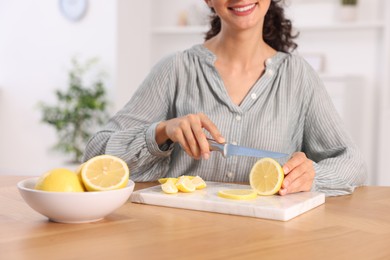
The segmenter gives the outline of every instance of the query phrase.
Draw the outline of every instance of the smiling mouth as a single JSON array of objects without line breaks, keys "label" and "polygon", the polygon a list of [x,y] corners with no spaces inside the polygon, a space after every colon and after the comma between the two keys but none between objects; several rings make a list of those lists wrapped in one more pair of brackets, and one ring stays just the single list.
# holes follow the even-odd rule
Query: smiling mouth
[{"label": "smiling mouth", "polygon": [[227,8],[235,12],[242,13],[249,11],[254,8],[257,4],[258,3],[253,3],[255,4],[246,5],[248,6],[232,7]]}]

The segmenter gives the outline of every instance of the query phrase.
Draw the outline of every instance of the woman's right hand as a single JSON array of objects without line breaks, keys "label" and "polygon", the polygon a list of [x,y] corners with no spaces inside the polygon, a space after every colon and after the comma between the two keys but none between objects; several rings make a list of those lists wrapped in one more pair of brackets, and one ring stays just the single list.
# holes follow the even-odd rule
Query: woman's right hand
[{"label": "woman's right hand", "polygon": [[217,142],[222,143],[225,141],[215,124],[203,113],[198,113],[196,114],[189,114],[185,116],[164,121],[157,125],[156,132],[156,142],[160,145],[169,140],[179,143],[182,148],[184,149],[187,154],[196,159],[200,159],[201,157],[207,160],[210,155],[209,145],[204,132],[203,129],[206,129]]}]

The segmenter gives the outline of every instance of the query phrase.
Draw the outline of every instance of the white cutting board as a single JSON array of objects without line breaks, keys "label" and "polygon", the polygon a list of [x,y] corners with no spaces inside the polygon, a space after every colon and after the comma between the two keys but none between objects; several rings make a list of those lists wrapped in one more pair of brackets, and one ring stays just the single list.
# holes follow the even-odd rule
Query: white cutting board
[{"label": "white cutting board", "polygon": [[207,182],[207,188],[190,193],[184,193],[180,192],[175,194],[167,194],[162,191],[160,185],[136,191],[131,194],[131,202],[146,204],[179,208],[228,214],[286,221],[291,219],[324,203],[325,201],[325,194],[316,192],[305,192],[290,194],[283,196],[276,195],[272,196],[259,196],[255,199],[246,201],[242,200],[235,200],[225,199],[217,196],[218,190],[233,189],[250,189],[250,185],[244,185],[214,182]]}]

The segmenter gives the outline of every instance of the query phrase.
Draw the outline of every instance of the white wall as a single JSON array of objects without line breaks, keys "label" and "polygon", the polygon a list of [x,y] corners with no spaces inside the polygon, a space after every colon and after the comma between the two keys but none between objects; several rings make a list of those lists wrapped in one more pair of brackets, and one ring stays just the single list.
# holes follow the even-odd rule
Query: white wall
[{"label": "white wall", "polygon": [[[293,25],[306,27],[298,39],[300,53],[312,53],[324,55],[325,61],[324,71],[327,76],[322,77],[332,97],[332,90],[342,96],[341,105],[342,115],[347,129],[362,152],[368,167],[368,184],[390,185],[390,177],[384,169],[390,156],[383,151],[390,145],[388,135],[384,134],[390,129],[388,108],[390,107],[390,97],[383,98],[390,88],[388,83],[390,58],[389,54],[390,42],[389,36],[390,20],[388,16],[390,3],[386,0],[359,0],[357,22],[362,26],[354,26],[354,23],[340,21],[339,0],[289,0],[292,4],[289,13],[293,19]],[[348,26],[343,29],[338,26],[321,26],[327,24],[336,23]],[[323,28],[318,30],[313,28]]]},{"label": "white wall", "polygon": [[117,80],[116,84],[117,94],[115,105],[116,110],[120,109],[130,98],[134,92],[146,76],[150,69],[151,64],[150,61],[151,46],[150,35],[151,12],[149,11],[151,7],[149,0],[136,1],[122,0],[118,0],[117,15],[117,31],[118,29],[116,50],[117,58]]},{"label": "white wall", "polygon": [[[390,145],[390,73],[387,68],[390,68],[390,46],[381,54],[384,58],[382,63],[379,65],[383,68],[381,72],[382,72],[381,80],[384,82],[384,86],[381,97],[380,108],[380,115],[379,113],[380,122],[379,133],[377,137],[378,141],[378,149],[376,155],[378,159],[378,179],[377,183],[381,185],[385,185],[390,186],[390,173],[389,169],[390,155],[389,149]],[[387,42],[390,42],[390,26],[387,26]],[[386,6],[387,14],[390,10],[390,1],[386,1]],[[390,16],[387,15],[385,19],[386,23],[390,25]]]},{"label": "white wall", "polygon": [[31,175],[39,175],[51,168],[61,166],[65,160],[63,156],[50,150],[56,141],[54,129],[40,123],[40,112],[36,109],[37,101],[54,102],[54,89],[66,87],[67,79],[67,71],[70,66],[70,60],[74,54],[80,54],[82,58],[99,57],[102,66],[109,75],[108,86],[111,93],[116,74],[116,1],[94,0],[89,2],[89,8],[84,19],[76,23],[66,20],[59,11],[58,1],[52,0],[0,0],[0,167],[0,174]]},{"label": "white wall", "polygon": [[378,160],[378,166],[377,170],[378,174],[377,185],[383,185],[390,186],[390,173],[389,169],[390,155],[389,149],[390,145],[390,103],[388,109],[384,110],[381,116],[382,120],[382,123],[378,137],[379,140],[378,145],[378,150],[377,154]]},{"label": "white wall", "polygon": [[[312,23],[310,15],[304,16],[305,13],[295,13],[294,20],[298,26],[302,25],[305,29],[301,30],[298,40],[300,53],[318,54],[324,58],[323,74],[331,76],[324,76],[323,80],[331,95],[342,99],[339,105],[339,111],[345,123],[346,128],[362,152],[369,170],[369,183],[374,184],[377,178],[376,173],[376,136],[378,128],[378,118],[374,115],[378,114],[378,101],[377,94],[380,90],[380,83],[378,79],[379,59],[382,50],[383,27],[353,27],[349,29],[343,29],[342,27],[320,26],[315,30],[310,28],[316,23],[321,24],[337,22],[337,13],[333,4],[324,1],[321,7],[319,1],[309,4],[313,11],[306,10],[306,14],[319,14],[322,19]],[[378,6],[372,3],[370,7],[365,7],[367,12],[358,14],[359,21],[378,21],[374,14]],[[361,1],[360,12],[366,2]],[[322,12],[319,10],[328,10],[328,12]]]}]

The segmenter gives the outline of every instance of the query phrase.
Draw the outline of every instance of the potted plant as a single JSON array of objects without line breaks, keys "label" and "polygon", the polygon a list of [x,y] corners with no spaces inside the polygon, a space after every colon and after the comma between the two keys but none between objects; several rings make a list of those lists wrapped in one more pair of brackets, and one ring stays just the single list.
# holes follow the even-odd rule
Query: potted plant
[{"label": "potted plant", "polygon": [[358,0],[341,0],[341,4],[340,8],[339,17],[341,21],[355,21],[357,17],[357,10]]},{"label": "potted plant", "polygon": [[349,5],[356,6],[358,1],[356,0],[341,0],[342,4],[342,5],[346,6],[344,5]]},{"label": "potted plant", "polygon": [[42,122],[54,127],[57,133],[58,141],[54,148],[64,153],[72,156],[72,163],[80,163],[81,161],[85,145],[98,126],[103,124],[109,116],[106,111],[108,103],[106,96],[106,92],[103,80],[105,74],[90,75],[92,70],[97,63],[97,59],[91,59],[82,64],[74,57],[72,60],[72,67],[68,73],[68,87],[64,90],[56,90],[55,93],[57,101],[57,105],[50,105],[42,102],[38,105],[42,113]]}]

